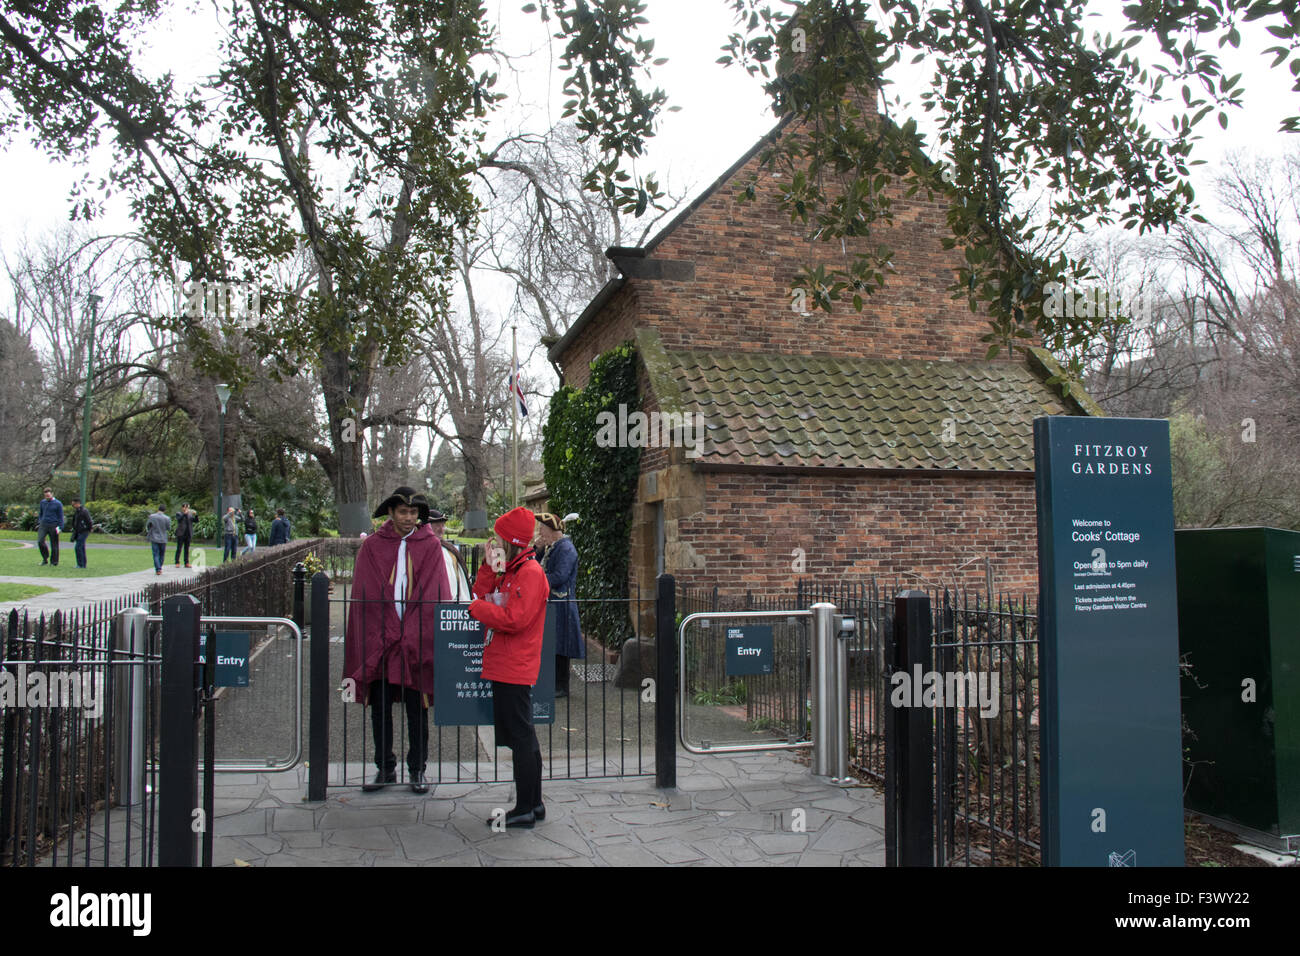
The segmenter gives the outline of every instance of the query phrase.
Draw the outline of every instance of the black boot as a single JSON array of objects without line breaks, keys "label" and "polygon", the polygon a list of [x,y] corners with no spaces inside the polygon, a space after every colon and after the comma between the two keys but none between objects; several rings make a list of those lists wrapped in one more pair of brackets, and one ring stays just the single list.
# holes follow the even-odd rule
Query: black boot
[{"label": "black boot", "polygon": [[363,792],[373,792],[381,789],[388,784],[393,784],[397,782],[396,769],[378,771],[372,783],[363,783],[362,788]]}]

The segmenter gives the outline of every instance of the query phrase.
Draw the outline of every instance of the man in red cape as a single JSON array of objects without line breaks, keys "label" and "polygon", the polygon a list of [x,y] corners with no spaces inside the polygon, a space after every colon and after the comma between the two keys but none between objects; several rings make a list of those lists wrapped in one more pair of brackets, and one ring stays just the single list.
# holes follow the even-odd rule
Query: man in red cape
[{"label": "man in red cape", "polygon": [[381,503],[374,516],[390,518],[374,534],[366,537],[356,557],[346,633],[344,677],[353,680],[358,702],[371,704],[377,774],[374,782],[362,785],[367,792],[397,781],[393,741],[392,704],[401,699],[406,709],[409,739],[407,763],[411,788],[416,793],[427,793],[425,774],[428,744],[428,705],[434,690],[434,650],[437,603],[452,600],[440,541],[427,523],[429,508],[426,498],[403,485]]}]

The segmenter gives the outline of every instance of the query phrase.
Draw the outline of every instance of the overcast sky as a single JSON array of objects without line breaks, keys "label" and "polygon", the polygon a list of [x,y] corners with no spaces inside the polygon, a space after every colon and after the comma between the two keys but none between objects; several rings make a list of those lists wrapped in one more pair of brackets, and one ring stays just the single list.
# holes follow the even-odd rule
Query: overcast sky
[{"label": "overcast sky", "polygon": [[[775,122],[759,81],[737,68],[725,68],[715,62],[723,39],[734,27],[724,0],[648,0],[648,34],[656,40],[656,55],[668,57],[668,64],[654,69],[654,80],[681,111],[665,114],[644,165],[676,184],[706,185]],[[1223,51],[1225,70],[1242,73],[1248,99],[1243,110],[1234,112],[1226,135],[1209,119],[1204,127],[1208,137],[1198,154],[1213,165],[1227,148],[1277,153],[1288,145],[1277,131],[1279,118],[1300,108],[1289,88],[1291,79],[1284,67],[1274,72],[1259,51],[1273,40],[1256,30],[1243,30],[1243,51]],[[0,156],[0,176],[7,186],[0,216],[0,241],[8,249],[15,234],[55,227],[67,218],[69,188],[78,174],[73,164],[53,161],[18,134]],[[523,122],[541,129],[560,118],[562,77],[549,67],[558,57],[558,42],[548,50],[535,15],[522,14],[520,0],[495,0],[492,4],[501,25],[500,47],[514,54],[536,50],[519,77],[503,72],[499,87],[512,95],[498,118],[498,128],[511,128]],[[174,6],[145,45],[140,63],[148,70],[171,69],[182,87],[213,69],[220,33],[209,4],[187,3]],[[1094,4],[1109,14],[1097,17],[1098,29],[1118,30],[1123,21],[1119,4],[1112,1]],[[897,84],[894,92],[913,99],[929,72],[919,65],[911,74],[918,86],[905,82]],[[105,224],[113,231],[129,225],[120,203]],[[108,164],[107,149],[89,167],[98,171]],[[1163,117],[1153,111],[1150,122],[1157,128]],[[923,124],[926,116],[918,109],[913,113]]]},{"label": "overcast sky", "polygon": [[[735,28],[724,0],[648,0],[648,34],[656,40],[655,55],[669,58],[667,64],[655,69],[654,80],[681,111],[663,114],[661,128],[638,172],[653,171],[676,190],[690,185],[694,194],[712,181],[775,122],[759,80],[738,69],[716,64],[724,38]],[[1300,110],[1285,67],[1273,72],[1259,51],[1273,40],[1254,28],[1243,28],[1243,51],[1223,51],[1225,72],[1242,72],[1246,96],[1245,108],[1231,114],[1229,132],[1223,135],[1211,116],[1202,126],[1208,136],[1198,155],[1208,162],[1193,177],[1199,198],[1209,200],[1209,177],[1227,149],[1274,155],[1294,147],[1294,138],[1277,132],[1280,117]],[[547,43],[535,15],[521,13],[522,0],[488,0],[501,26],[500,48],[515,56],[534,50],[517,75],[503,70],[498,89],[511,94],[495,123],[498,131],[524,126],[541,131],[560,118],[563,78],[553,68],[561,48],[559,42]],[[51,159],[17,135],[0,156],[0,180],[6,187],[0,214],[0,248],[9,253],[23,233],[34,237],[67,221],[69,188],[80,173],[75,166]],[[211,4],[177,4],[153,33],[141,53],[141,64],[149,72],[172,69],[181,88],[214,69],[220,33]],[[1123,23],[1119,2],[1100,0],[1093,7],[1107,12],[1097,18],[1097,30],[1118,32]],[[893,91],[914,102],[930,72],[918,65]],[[115,233],[131,228],[123,203],[114,199],[99,229]],[[0,313],[8,311],[11,294],[0,277]],[[539,379],[552,375],[539,353],[532,364]],[[1148,113],[1148,125],[1158,130],[1169,114]],[[91,171],[106,169],[107,149],[90,163]],[[919,108],[913,111],[925,132],[925,116]]]}]

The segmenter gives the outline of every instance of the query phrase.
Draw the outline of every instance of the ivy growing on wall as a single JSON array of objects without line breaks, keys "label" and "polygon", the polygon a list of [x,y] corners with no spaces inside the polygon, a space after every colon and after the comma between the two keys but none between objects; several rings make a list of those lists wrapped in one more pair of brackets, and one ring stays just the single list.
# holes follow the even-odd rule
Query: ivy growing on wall
[{"label": "ivy growing on wall", "polygon": [[[579,556],[578,599],[627,599],[629,550],[633,500],[636,494],[641,448],[597,446],[597,416],[604,410],[617,416],[620,403],[630,411],[639,409],[635,345],[628,341],[593,360],[588,385],[580,390],[564,386],[551,398],[548,421],[544,427],[542,459],[551,512],[561,515],[576,511],[581,518],[566,527]],[[626,603],[580,605],[582,632],[617,648],[633,633]]]}]

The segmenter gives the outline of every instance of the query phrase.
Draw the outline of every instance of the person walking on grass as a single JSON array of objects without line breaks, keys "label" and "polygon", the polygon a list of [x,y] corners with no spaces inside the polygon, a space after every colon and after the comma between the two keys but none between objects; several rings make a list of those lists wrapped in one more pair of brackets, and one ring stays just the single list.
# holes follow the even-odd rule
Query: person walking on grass
[{"label": "person walking on grass", "polygon": [[182,549],[184,556],[184,568],[190,568],[190,546],[192,539],[193,530],[194,512],[190,510],[188,503],[184,503],[176,518],[176,541],[175,564],[179,568],[182,557]]},{"label": "person walking on grass", "polygon": [[[51,488],[47,487],[43,491],[43,497],[38,506],[38,531],[37,544],[42,557],[41,565],[57,566],[59,557],[59,536],[64,524],[63,504],[54,496]],[[48,536],[50,544],[47,549],[46,540]]]},{"label": "person walking on grass", "polygon": [[230,506],[223,518],[224,551],[222,563],[236,558],[237,544],[237,513],[234,507]]},{"label": "person walking on grass", "polygon": [[246,546],[239,554],[254,553],[257,541],[258,527],[254,512],[251,507],[245,516],[243,521],[246,544]]},{"label": "person walking on grass", "polygon": [[155,512],[151,514],[146,523],[145,533],[152,546],[154,566],[156,575],[161,575],[165,558],[171,522],[165,512],[165,508],[160,504]]},{"label": "person walking on grass", "polygon": [[71,529],[73,533],[74,551],[77,567],[81,569],[87,568],[86,541],[89,534],[93,529],[93,520],[87,509],[83,505],[79,498],[74,497],[72,501],[73,511],[71,522]]}]

